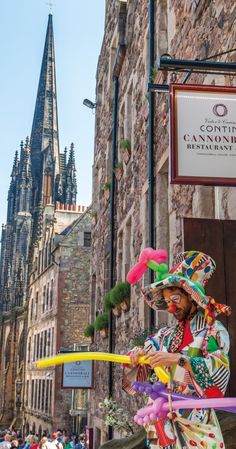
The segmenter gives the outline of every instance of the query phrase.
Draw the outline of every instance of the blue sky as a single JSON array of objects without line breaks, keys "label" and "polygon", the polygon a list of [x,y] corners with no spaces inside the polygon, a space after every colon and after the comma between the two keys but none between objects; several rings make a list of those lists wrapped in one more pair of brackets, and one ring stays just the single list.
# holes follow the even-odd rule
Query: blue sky
[{"label": "blue sky", "polygon": [[[55,48],[60,148],[60,152],[73,141],[75,145],[78,187],[77,203],[87,205],[91,202],[92,168],[94,141],[94,114],[82,104],[85,97],[95,101],[96,70],[98,58],[100,52],[104,30],[105,0],[92,0],[92,2],[81,0],[54,0],[53,11],[53,19]],[[12,0],[1,3],[0,40],[1,65],[0,78],[1,91],[0,112],[1,133],[0,210],[0,223],[6,223],[7,195],[10,181],[10,177],[15,151],[19,149],[20,141],[30,134],[31,130],[43,50],[49,11],[46,0]]]}]

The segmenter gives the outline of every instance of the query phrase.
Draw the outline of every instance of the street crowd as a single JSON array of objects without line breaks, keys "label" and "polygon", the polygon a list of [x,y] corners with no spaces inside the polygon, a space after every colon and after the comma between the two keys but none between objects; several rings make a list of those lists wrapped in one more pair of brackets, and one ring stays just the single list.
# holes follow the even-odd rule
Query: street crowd
[{"label": "street crowd", "polygon": [[4,430],[0,432],[0,449],[86,449],[85,436],[84,434],[68,436],[66,431],[59,430],[55,432],[51,435],[44,435],[40,438],[38,435],[30,434],[23,439],[21,432],[17,431]]}]

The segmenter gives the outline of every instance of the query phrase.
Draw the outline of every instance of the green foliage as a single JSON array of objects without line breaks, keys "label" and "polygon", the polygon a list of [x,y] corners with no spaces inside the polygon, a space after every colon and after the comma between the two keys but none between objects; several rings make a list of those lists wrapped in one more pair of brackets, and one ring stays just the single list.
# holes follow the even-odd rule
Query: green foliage
[{"label": "green foliage", "polygon": [[111,303],[115,306],[121,303],[125,298],[130,297],[130,284],[126,281],[124,282],[118,282],[110,292],[111,299]]},{"label": "green foliage", "polygon": [[111,301],[111,296],[110,291],[106,293],[104,297],[104,307],[105,311],[108,311],[112,309],[113,305]]},{"label": "green foliage", "polygon": [[103,329],[107,329],[108,327],[109,320],[107,311],[106,313],[105,311],[104,313],[97,315],[94,325],[95,329],[98,331]]},{"label": "green foliage", "polygon": [[92,337],[94,334],[95,329],[94,328],[94,324],[90,323],[92,324],[88,324],[84,330],[84,333],[85,337]]},{"label": "green foliage", "polygon": [[121,139],[120,142],[120,148],[123,150],[129,150],[130,152],[131,148],[131,144],[129,139]]}]

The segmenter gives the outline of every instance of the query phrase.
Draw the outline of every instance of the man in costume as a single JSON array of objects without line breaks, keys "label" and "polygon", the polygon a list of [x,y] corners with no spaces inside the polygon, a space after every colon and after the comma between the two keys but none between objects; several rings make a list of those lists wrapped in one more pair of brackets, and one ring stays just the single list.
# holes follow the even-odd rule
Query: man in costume
[{"label": "man in costume", "polygon": [[[156,335],[150,337],[146,340],[143,348],[135,348],[129,353],[133,365],[125,367],[123,389],[133,395],[132,381],[146,380],[156,366],[165,366],[169,371],[171,380],[169,384],[169,391],[204,398],[219,398],[224,396],[230,375],[228,354],[229,348],[229,339],[228,334],[221,322],[214,318],[220,313],[230,314],[230,308],[224,305],[217,304],[213,298],[206,296],[204,287],[214,271],[216,266],[212,258],[202,252],[194,251],[189,251],[179,255],[176,265],[170,271],[161,275],[157,281],[143,289],[144,297],[150,307],[157,311],[166,309],[173,314],[177,321],[175,326],[161,328]],[[175,449],[185,448],[190,449],[194,447],[210,449],[224,449],[223,439],[217,418],[213,409],[195,409],[169,413],[168,419],[160,420],[162,422],[150,422],[146,429],[151,448],[156,449],[162,448]],[[150,361],[150,365],[138,365],[138,356],[146,354]]]}]

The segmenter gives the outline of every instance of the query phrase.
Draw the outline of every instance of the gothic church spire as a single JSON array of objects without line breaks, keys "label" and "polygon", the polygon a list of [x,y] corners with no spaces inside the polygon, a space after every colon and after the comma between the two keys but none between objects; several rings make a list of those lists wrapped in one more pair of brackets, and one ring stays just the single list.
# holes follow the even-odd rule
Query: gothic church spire
[{"label": "gothic church spire", "polygon": [[[44,206],[49,200],[54,203],[58,198],[57,185],[60,189],[60,172],[58,122],[56,86],[55,57],[52,14],[49,14],[44,50],[37,95],[30,141],[34,196],[34,206],[36,206],[42,201]],[[48,155],[50,152],[50,164],[48,163]],[[45,165],[47,168],[45,171]]]}]

